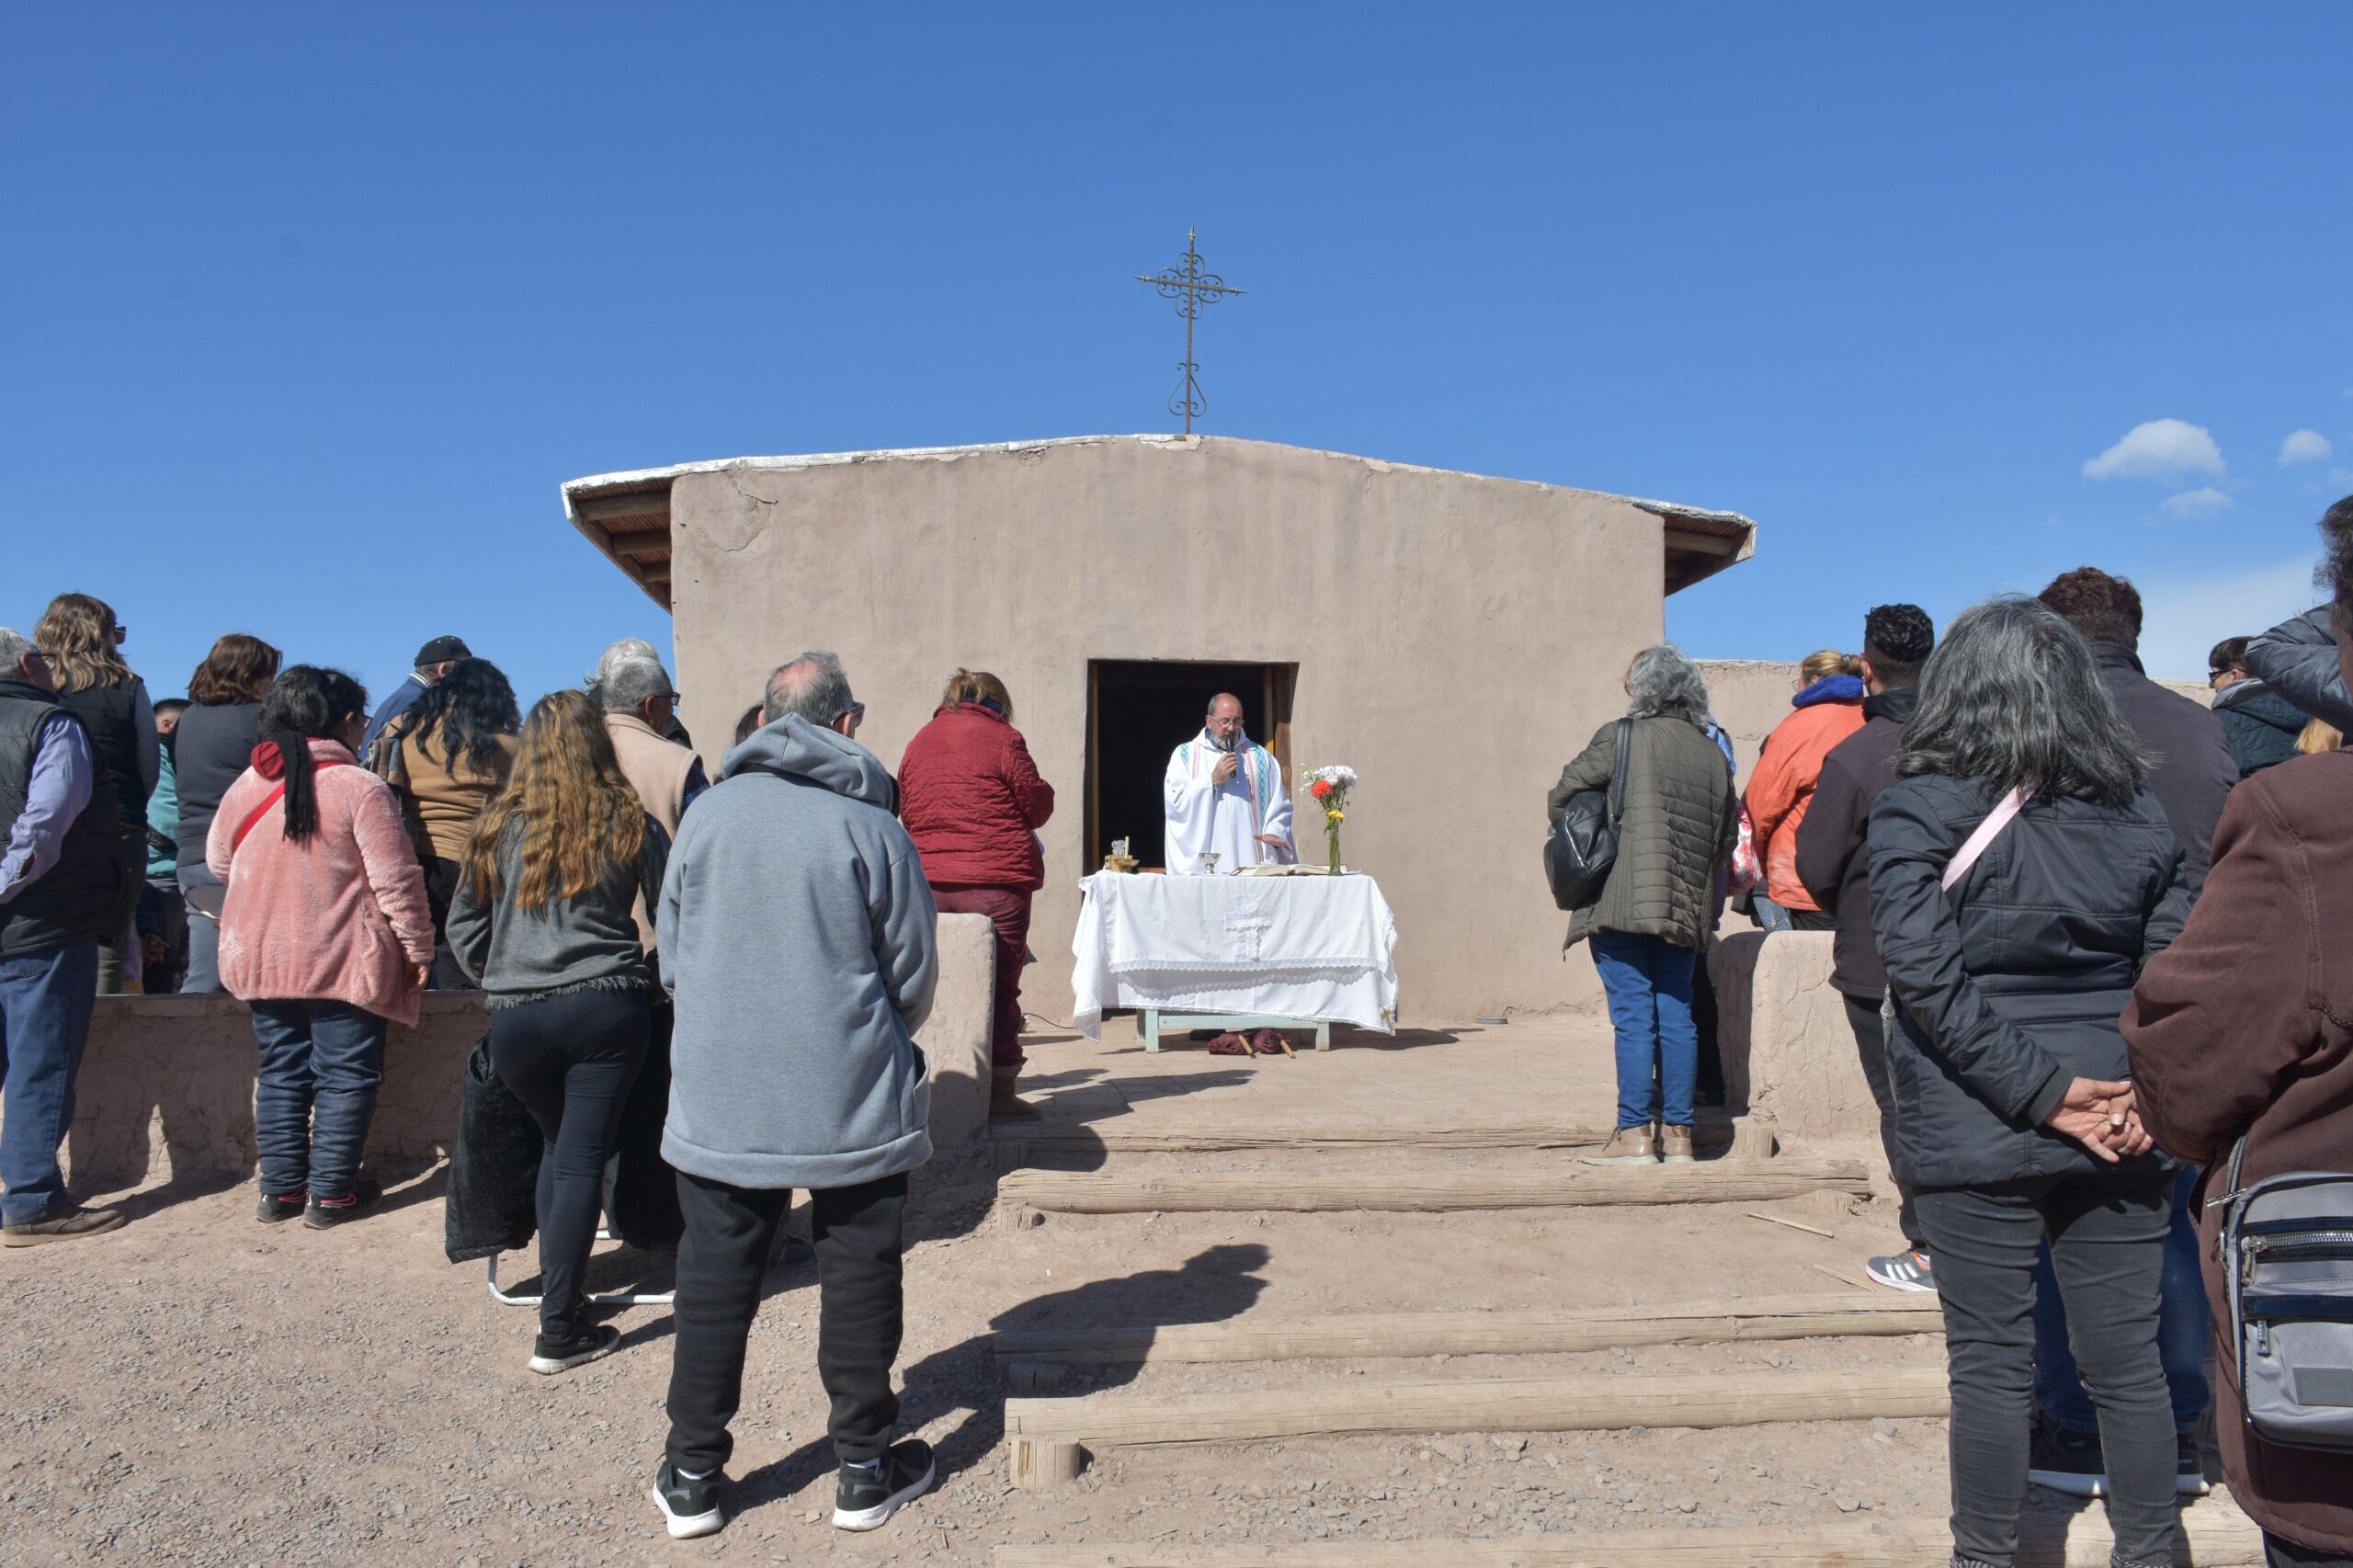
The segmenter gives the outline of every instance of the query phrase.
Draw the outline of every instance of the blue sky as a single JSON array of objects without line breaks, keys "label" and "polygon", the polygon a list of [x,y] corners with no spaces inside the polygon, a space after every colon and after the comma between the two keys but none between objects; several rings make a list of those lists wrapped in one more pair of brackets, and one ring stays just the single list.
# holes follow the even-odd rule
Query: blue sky
[{"label": "blue sky", "polygon": [[2143,583],[2157,673],[2197,676],[2206,643],[2308,603],[2313,518],[2353,483],[2353,214],[2342,103],[2353,6],[9,6],[0,16],[12,84],[0,107],[0,453],[9,492],[0,622],[27,629],[51,592],[75,587],[116,603],[156,694],[176,692],[215,633],[239,628],[389,687],[426,635],[455,630],[509,669],[525,697],[574,678],[612,636],[667,637],[666,618],[564,527],[555,487],[569,476],[690,459],[1164,429],[1179,324],[1131,275],[1168,264],[1196,224],[1211,266],[1250,291],[1204,318],[1205,430],[1744,510],[1763,526],[1756,561],[1670,602],[1670,633],[1704,656],[1787,657],[1854,640],[1866,605],[1910,597],[1938,614],[2089,561]]}]

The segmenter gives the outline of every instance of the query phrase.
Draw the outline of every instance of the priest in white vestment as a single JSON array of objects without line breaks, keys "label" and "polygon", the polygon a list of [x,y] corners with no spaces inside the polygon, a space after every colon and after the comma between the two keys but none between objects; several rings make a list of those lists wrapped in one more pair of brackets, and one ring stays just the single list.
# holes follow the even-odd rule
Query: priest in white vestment
[{"label": "priest in white vestment", "polygon": [[1263,862],[1293,863],[1297,857],[1291,833],[1292,810],[1278,759],[1244,733],[1240,700],[1225,693],[1213,698],[1202,733],[1175,748],[1164,782],[1167,871],[1181,875],[1201,873],[1203,852],[1215,852],[1219,875]]}]

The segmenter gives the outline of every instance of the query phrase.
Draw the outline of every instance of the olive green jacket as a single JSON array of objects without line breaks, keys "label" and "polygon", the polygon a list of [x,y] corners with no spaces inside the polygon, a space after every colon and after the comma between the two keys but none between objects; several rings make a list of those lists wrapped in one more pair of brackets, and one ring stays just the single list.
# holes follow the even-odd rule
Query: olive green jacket
[{"label": "olive green jacket", "polygon": [[[1597,929],[1659,937],[1693,950],[1704,950],[1715,916],[1715,874],[1738,838],[1738,800],[1723,754],[1699,728],[1679,717],[1635,719],[1631,732],[1627,780],[1615,862],[1598,901],[1574,911],[1566,941],[1572,946]],[[1618,720],[1600,727],[1586,749],[1565,767],[1547,803],[1553,814],[1576,792],[1608,789],[1613,774]]]}]

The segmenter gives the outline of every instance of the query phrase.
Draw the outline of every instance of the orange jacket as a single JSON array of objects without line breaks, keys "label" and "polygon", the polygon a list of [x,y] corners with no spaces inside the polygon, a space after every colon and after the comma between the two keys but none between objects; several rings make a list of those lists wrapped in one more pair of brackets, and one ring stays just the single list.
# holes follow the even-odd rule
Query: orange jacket
[{"label": "orange jacket", "polygon": [[1804,817],[1827,753],[1865,723],[1860,703],[1824,701],[1797,710],[1768,735],[1746,789],[1745,801],[1765,866],[1767,895],[1775,903],[1794,911],[1815,911],[1820,907],[1799,879],[1795,864],[1798,829]]}]

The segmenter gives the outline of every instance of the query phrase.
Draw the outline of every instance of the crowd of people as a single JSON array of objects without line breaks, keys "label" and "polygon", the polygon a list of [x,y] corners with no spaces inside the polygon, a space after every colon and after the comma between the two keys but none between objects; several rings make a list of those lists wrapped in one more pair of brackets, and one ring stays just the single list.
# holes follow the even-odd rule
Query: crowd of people
[{"label": "crowd of people", "polygon": [[[2330,604],[2212,650],[2211,708],[2148,678],[2138,657],[2143,603],[2128,581],[2089,566],[2063,574],[2034,597],[1999,597],[1955,616],[1940,637],[1918,607],[1893,603],[1868,612],[1858,654],[1826,651],[1805,661],[1792,712],[1767,739],[1744,794],[1698,666],[1670,645],[1643,650],[1626,672],[1627,719],[1604,724],[1552,792],[1551,809],[1623,779],[1613,866],[1597,899],[1572,915],[1569,942],[1590,941],[1618,1040],[1619,1131],[1593,1162],[1624,1165],[1691,1159],[1706,952],[1730,901],[1767,931],[1824,931],[1900,1199],[1904,1251],[1868,1261],[1876,1282],[1940,1295],[1948,1350],[1955,1568],[2009,1568],[2029,1482],[2108,1501],[2118,1568],[2174,1562],[2176,1497],[2208,1490],[2195,1433],[2212,1406],[2232,1494],[2262,1528],[2274,1568],[2353,1564],[2353,1457],[2263,1437],[2250,1427],[2218,1226],[2234,1193],[2289,1171],[2353,1172],[2353,1001],[2336,994],[2353,925],[2330,915],[2332,895],[2353,881],[2353,763],[2333,755],[2353,722],[2353,496],[2321,519]],[[2353,1322],[2353,1299],[2311,1284],[2310,1312]]]},{"label": "crowd of people", "polygon": [[[507,676],[454,635],[426,642],[408,680],[374,709],[358,681],[236,632],[217,641],[179,697],[157,703],[121,656],[128,632],[102,600],[62,594],[28,637],[0,628],[0,1213],[10,1247],[101,1235],[124,1215],[73,1201],[58,1164],[96,995],[143,989],[229,994],[249,1003],[257,1050],[258,1221],[326,1231],[367,1219],[383,1194],[361,1168],[391,1023],[415,1023],[427,988],[466,986],[487,994],[489,1067],[536,1128],[540,1304],[529,1369],[555,1376],[615,1351],[583,1280],[635,1088],[660,1085],[659,1154],[676,1175],[678,1256],[668,1440],[652,1490],[673,1537],[718,1530],[749,1333],[796,1188],[809,1192],[821,1296],[818,1355],[840,1467],[835,1523],[872,1529],[933,1483],[928,1449],[895,1436],[907,1175],[928,1157],[928,1068],[914,1041],[935,987],[938,911],[986,915],[997,940],[992,1111],[1022,1117],[1019,987],[1052,791],[1031,761],[1002,680],[960,668],[893,773],[856,739],[865,713],[837,657],[813,650],[775,668],[712,775],[677,721],[676,687],[650,643],[614,642],[584,682],[521,708]],[[2349,937],[2326,903],[2353,861],[2353,763],[2333,755],[2353,720],[2353,497],[2322,519],[2331,604],[2212,651],[2211,708],[2149,680],[2138,658],[2142,603],[2128,581],[2091,567],[1961,613],[1942,631],[1907,603],[1870,609],[1856,653],[1815,653],[1744,789],[1699,665],[1669,644],[1642,650],[1625,672],[1626,708],[1564,768],[1549,804],[1614,790],[1615,863],[1567,936],[1592,948],[1617,1041],[1618,1122],[1597,1165],[1688,1164],[1710,1074],[1708,951],[1731,907],[1768,932],[1824,931],[1896,1185],[1904,1249],[1865,1265],[1881,1285],[1940,1295],[1950,1371],[1954,1564],[2008,1568],[2029,1481],[2108,1500],[2120,1568],[2171,1562],[2176,1497],[2206,1490],[2195,1433],[2214,1404],[2226,1473],[2280,1566],[2353,1562],[2353,1494],[2344,1460],[2249,1430],[2215,1244],[2225,1158],[2239,1150],[2243,1178],[2353,1166],[2353,1008],[2333,991]],[[1206,790],[1239,775],[1239,703],[1211,703]]]},{"label": "crowd of people", "polygon": [[372,710],[359,683],[241,633],[222,637],[191,677],[188,698],[156,704],[119,656],[126,632],[101,600],[63,595],[28,638],[0,628],[0,1180],[8,1246],[45,1245],[114,1231],[124,1213],[74,1203],[59,1165],[96,995],[141,989],[231,994],[249,1004],[256,1046],[257,1220],[324,1232],[367,1219],[383,1197],[362,1165],[392,1023],[415,1024],[426,989],[463,986],[486,994],[490,1070],[536,1127],[540,1315],[528,1367],[552,1376],[613,1353],[620,1335],[596,1318],[584,1280],[625,1119],[648,1079],[661,1159],[675,1175],[677,1260],[670,1436],[651,1494],[679,1539],[722,1528],[724,1466],[763,1272],[793,1244],[780,1233],[796,1188],[809,1192],[821,1296],[818,1357],[838,1460],[835,1525],[874,1529],[934,1482],[926,1446],[896,1437],[903,1217],[910,1172],[928,1158],[928,1066],[915,1041],[936,984],[935,913],[943,908],[987,915],[998,938],[992,1110],[1022,1117],[1019,985],[1031,895],[1043,882],[1036,832],[1054,809],[994,674],[959,669],[894,776],[854,738],[865,713],[835,654],[810,651],[775,669],[712,778],[677,721],[676,687],[650,643],[615,642],[580,687],[546,694],[522,714],[507,676],[452,635],[422,645],[411,677]]}]

